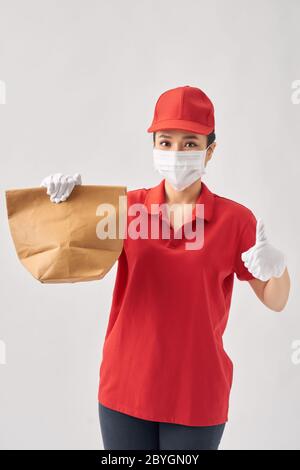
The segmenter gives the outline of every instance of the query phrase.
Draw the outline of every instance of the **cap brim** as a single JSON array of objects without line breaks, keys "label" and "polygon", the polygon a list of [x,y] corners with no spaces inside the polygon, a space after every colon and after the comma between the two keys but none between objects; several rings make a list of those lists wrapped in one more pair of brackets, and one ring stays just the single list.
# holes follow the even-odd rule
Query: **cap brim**
[{"label": "cap brim", "polygon": [[214,131],[214,127],[205,126],[198,123],[192,121],[176,120],[163,120],[165,121],[158,122],[147,129],[147,132],[154,132],[160,130],[174,129],[187,131],[202,134],[207,135]]}]

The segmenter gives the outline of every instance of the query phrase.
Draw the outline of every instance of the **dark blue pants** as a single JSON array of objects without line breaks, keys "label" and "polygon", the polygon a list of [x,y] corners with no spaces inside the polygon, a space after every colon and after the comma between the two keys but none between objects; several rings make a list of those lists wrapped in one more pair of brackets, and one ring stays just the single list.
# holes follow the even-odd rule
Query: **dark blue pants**
[{"label": "dark blue pants", "polygon": [[217,450],[225,427],[226,423],[209,426],[190,426],[178,424],[152,421],[141,419],[109,408],[98,402],[99,418],[104,449],[115,450]]}]

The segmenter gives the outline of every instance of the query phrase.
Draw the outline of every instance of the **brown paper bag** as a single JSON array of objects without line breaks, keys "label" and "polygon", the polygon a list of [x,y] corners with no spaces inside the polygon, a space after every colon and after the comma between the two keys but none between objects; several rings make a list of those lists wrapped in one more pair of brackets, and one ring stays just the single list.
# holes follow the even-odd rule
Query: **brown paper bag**
[{"label": "brown paper bag", "polygon": [[[126,225],[127,201],[127,188],[123,186],[112,186],[80,185],[75,187],[66,201],[58,203],[51,202],[44,187],[5,190],[6,196],[7,211],[10,230],[17,254],[21,262],[34,277],[43,283],[70,283],[102,279],[112,267],[122,252],[124,239],[124,222]],[[108,239],[99,239],[99,223],[106,226],[106,233],[109,225],[115,228],[114,239],[111,231]],[[105,211],[100,215],[99,208],[100,204],[110,204],[115,213]]]}]

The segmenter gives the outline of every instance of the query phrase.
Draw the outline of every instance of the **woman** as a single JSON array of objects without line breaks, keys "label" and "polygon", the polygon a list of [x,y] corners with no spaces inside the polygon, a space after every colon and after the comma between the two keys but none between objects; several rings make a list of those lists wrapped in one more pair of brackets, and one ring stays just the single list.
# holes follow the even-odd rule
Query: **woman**
[{"label": "woman", "polygon": [[[185,86],[169,90],[162,94],[156,103],[153,121],[147,132],[154,132],[153,165],[163,178],[157,186],[127,191],[128,209],[138,203],[143,206],[143,217],[139,222],[144,225],[143,236],[126,236],[119,260],[111,310],[103,348],[98,396],[100,424],[105,449],[218,449],[228,416],[229,395],[232,383],[233,364],[223,348],[222,338],[228,319],[235,273],[239,280],[247,280],[258,298],[269,308],[277,312],[283,310],[288,299],[290,284],[285,255],[270,244],[265,235],[263,222],[256,219],[252,211],[240,203],[213,193],[201,179],[215,148],[215,128],[213,104],[203,91],[195,87]],[[57,174],[46,177],[42,183],[53,202],[65,201],[76,184],[81,184],[80,175],[68,176]],[[128,210],[128,227],[135,221],[132,212]],[[159,230],[154,237],[151,227],[155,220]],[[169,237],[164,235],[169,227]]]}]

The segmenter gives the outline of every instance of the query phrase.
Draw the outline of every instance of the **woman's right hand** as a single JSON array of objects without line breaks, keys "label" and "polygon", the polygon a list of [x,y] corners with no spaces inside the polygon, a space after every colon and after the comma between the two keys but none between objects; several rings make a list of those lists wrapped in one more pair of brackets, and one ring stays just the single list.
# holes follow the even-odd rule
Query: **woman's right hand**
[{"label": "woman's right hand", "polygon": [[43,187],[47,188],[47,193],[50,197],[51,202],[59,203],[66,200],[69,196],[73,189],[75,185],[82,185],[81,176],[79,173],[75,173],[73,176],[69,175],[65,175],[61,173],[56,173],[48,176],[43,179],[39,187]]}]

